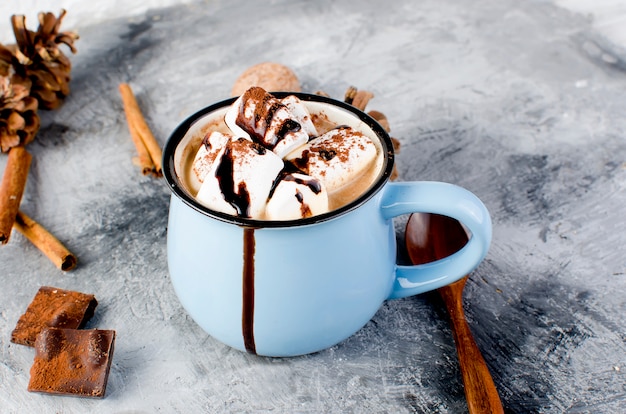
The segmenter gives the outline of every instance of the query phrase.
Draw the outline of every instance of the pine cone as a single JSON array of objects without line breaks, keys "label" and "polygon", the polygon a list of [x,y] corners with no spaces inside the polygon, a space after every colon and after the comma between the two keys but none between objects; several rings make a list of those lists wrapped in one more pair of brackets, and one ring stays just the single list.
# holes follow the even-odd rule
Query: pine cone
[{"label": "pine cone", "polygon": [[14,55],[18,60],[22,70],[18,72],[32,81],[31,93],[39,102],[39,107],[43,109],[55,109],[70,92],[69,87],[71,62],[58,47],[62,44],[68,45],[72,53],[77,53],[73,43],[79,38],[75,32],[60,32],[61,21],[66,14],[65,10],[61,10],[58,18],[51,13],[39,13],[39,26],[36,32],[28,30],[25,25],[25,16],[12,16],[11,20],[17,44],[13,48]]},{"label": "pine cone", "polygon": [[7,59],[10,63],[13,54],[0,43],[0,150],[7,153],[11,147],[31,143],[39,129],[40,123],[39,116],[37,115],[38,101],[30,95],[31,81],[17,74],[11,65],[7,63]]}]

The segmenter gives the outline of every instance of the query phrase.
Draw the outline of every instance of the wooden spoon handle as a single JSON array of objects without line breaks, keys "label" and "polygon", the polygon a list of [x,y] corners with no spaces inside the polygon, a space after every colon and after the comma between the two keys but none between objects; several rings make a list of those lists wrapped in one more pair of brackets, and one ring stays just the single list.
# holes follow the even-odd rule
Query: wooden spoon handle
[{"label": "wooden spoon handle", "polygon": [[451,321],[453,335],[459,359],[468,407],[470,414],[503,413],[503,408],[496,388],[488,368],[482,355],[476,344],[464,314],[462,304],[461,295],[453,295],[454,286],[447,286],[439,289],[441,295],[446,305]]}]

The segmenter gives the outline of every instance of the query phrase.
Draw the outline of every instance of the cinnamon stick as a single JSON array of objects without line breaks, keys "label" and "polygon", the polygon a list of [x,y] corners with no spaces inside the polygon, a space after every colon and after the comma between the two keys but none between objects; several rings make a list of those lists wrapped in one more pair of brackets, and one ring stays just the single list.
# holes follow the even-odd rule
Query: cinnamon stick
[{"label": "cinnamon stick", "polygon": [[19,210],[15,218],[14,227],[21,233],[34,245],[44,253],[53,263],[56,267],[63,271],[68,271],[73,269],[77,263],[77,259],[61,242],[40,224]]},{"label": "cinnamon stick", "polygon": [[6,244],[9,240],[11,232],[19,207],[25,187],[32,158],[31,154],[22,146],[17,146],[10,149],[8,153],[7,162],[0,187],[0,244]]},{"label": "cinnamon stick", "polygon": [[[149,165],[146,159],[146,152],[149,157],[154,168],[152,170],[155,175],[162,176],[162,153],[161,148],[151,131],[143,115],[135,97],[129,84],[123,83],[119,85],[119,89],[122,99],[129,129],[139,155],[137,160],[142,168],[142,173],[147,174],[146,169]],[[142,147],[139,142],[143,143]]]},{"label": "cinnamon stick", "polygon": [[358,90],[357,88],[353,86],[348,86],[350,87],[346,90],[344,98],[344,102],[349,103],[347,104],[352,104],[353,101],[356,94]]},{"label": "cinnamon stick", "polygon": [[135,145],[137,152],[138,156],[133,158],[133,163],[141,168],[142,174],[145,175],[153,174],[156,172],[156,168],[144,143],[136,129],[131,126],[132,121],[127,113],[127,122],[129,126],[129,131],[134,145]]},{"label": "cinnamon stick", "polygon": [[351,104],[362,111],[364,111],[368,103],[374,96],[374,94],[368,91],[364,90],[360,90],[355,93]]},{"label": "cinnamon stick", "polygon": [[[387,118],[382,112],[376,110],[372,110],[368,112],[368,116],[369,115],[377,121],[383,128],[386,132],[390,132],[390,126],[389,122]],[[394,142],[394,146],[395,148],[395,144]]]}]

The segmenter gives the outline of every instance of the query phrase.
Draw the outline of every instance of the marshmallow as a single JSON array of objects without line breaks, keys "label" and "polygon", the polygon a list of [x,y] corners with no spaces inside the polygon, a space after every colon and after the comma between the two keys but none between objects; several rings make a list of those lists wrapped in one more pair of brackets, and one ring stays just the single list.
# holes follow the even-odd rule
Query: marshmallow
[{"label": "marshmallow", "polygon": [[324,213],[328,211],[328,195],[322,184],[319,180],[303,174],[294,173],[292,174],[286,174],[277,184],[268,202],[266,210],[266,219],[271,220],[289,220],[305,218]]},{"label": "marshmallow", "polygon": [[258,144],[240,137],[230,139],[218,153],[213,162],[196,197],[199,202],[214,210],[243,217],[263,220],[268,197],[277,176],[283,168],[284,164],[280,157]]},{"label": "marshmallow", "polygon": [[295,120],[301,125],[302,129],[306,132],[309,137],[316,137],[318,133],[312,121],[312,119],[307,109],[301,100],[294,95],[289,95],[281,100],[282,103],[287,106]]},{"label": "marshmallow", "polygon": [[312,140],[308,144],[288,155],[287,159],[307,174],[320,180],[324,185],[326,190],[330,193],[356,180],[366,171],[371,168],[376,159],[377,151],[375,144],[364,134],[349,127],[343,126],[331,130]]},{"label": "marshmallow", "polygon": [[308,141],[309,136],[288,107],[275,97],[259,87],[252,87],[237,99],[228,110],[225,116],[225,122],[236,136],[248,136],[265,147],[273,151],[281,158],[287,154]]},{"label": "marshmallow", "polygon": [[235,136],[240,137],[245,137],[250,138],[249,134],[237,124],[237,119],[242,108],[243,94],[233,102],[227,111],[224,117],[224,120],[227,126]]},{"label": "marshmallow", "polygon": [[196,154],[193,164],[193,170],[200,184],[204,181],[204,177],[208,174],[216,158],[226,143],[229,141],[230,137],[223,134],[217,131],[210,132],[203,138],[202,143]]}]

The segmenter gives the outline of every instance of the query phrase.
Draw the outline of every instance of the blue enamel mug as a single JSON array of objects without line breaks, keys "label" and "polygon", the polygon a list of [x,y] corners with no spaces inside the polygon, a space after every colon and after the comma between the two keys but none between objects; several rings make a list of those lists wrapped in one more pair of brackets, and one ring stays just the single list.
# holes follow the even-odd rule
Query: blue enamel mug
[{"label": "blue enamel mug", "polygon": [[[303,219],[287,221],[264,221],[232,216],[208,209],[195,200],[190,163],[205,133],[221,123],[226,110],[234,98],[206,107],[186,119],[171,135],[164,148],[164,175],[172,192],[167,233],[167,255],[169,272],[174,289],[183,307],[195,322],[212,337],[238,350],[265,356],[294,356],[316,352],[337,344],[359,330],[373,317],[384,301],[423,293],[456,281],[476,268],[486,255],[491,241],[491,219],[485,206],[474,194],[458,186],[439,182],[391,182],[390,178],[394,162],[393,144],[387,133],[374,119],[351,105],[322,96],[296,93],[310,111],[337,125],[347,124],[359,130],[374,140],[382,155],[378,174],[372,185],[353,201],[331,212]],[[445,259],[423,265],[407,266],[397,264],[396,240],[393,218],[414,212],[436,213],[457,219],[470,231],[470,239],[463,249]],[[287,94],[274,93],[279,98]]]}]

